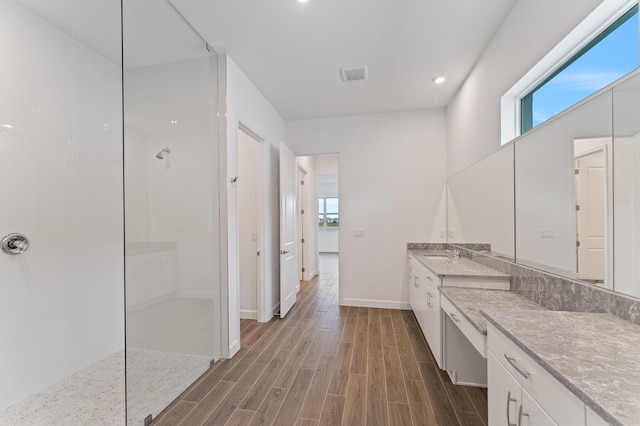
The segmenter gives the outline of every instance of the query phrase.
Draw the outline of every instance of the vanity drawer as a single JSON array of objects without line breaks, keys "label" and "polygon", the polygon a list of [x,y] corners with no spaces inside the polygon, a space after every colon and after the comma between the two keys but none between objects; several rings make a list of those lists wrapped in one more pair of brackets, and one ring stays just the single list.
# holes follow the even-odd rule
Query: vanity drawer
[{"label": "vanity drawer", "polygon": [[[576,425],[585,424],[585,405],[572,393],[514,343],[503,334],[492,324],[488,324],[488,349],[504,367],[538,403],[558,425]],[[489,381],[491,387],[491,377]]]},{"label": "vanity drawer", "polygon": [[441,296],[441,309],[445,312],[478,352],[486,359],[486,336],[480,333],[462,314],[449,300],[443,293]]},{"label": "vanity drawer", "polygon": [[419,274],[423,276],[429,283],[435,283],[438,287],[440,284],[440,278],[413,256],[409,254],[410,265],[414,272]]}]

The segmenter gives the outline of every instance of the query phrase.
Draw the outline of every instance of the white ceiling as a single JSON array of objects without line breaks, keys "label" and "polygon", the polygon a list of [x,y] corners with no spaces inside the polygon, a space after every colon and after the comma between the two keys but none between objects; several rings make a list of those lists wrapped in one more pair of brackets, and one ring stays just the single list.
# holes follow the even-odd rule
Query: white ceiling
[{"label": "white ceiling", "polygon": [[[289,0],[173,0],[179,9],[217,51],[228,53],[286,120],[446,106],[516,0],[310,0],[305,5]],[[161,0],[125,0],[126,13],[136,25],[125,25],[125,61],[127,67],[185,59],[193,55],[181,56],[176,46],[186,45],[191,50],[198,50],[198,40],[186,31],[173,30],[179,21],[170,18],[167,5]],[[114,62],[119,63],[119,2],[112,0],[15,0]],[[369,80],[342,84],[338,68],[358,66],[367,64]],[[448,80],[443,86],[436,86],[431,80],[438,75],[445,75]]]},{"label": "white ceiling", "polygon": [[[517,0],[310,0],[304,5],[292,0],[175,0],[175,4],[213,46],[226,51],[286,120],[446,106],[491,38]],[[368,64],[369,80],[344,84],[339,77],[339,68]],[[442,74],[449,79],[443,86],[433,85],[432,78]]]},{"label": "white ceiling", "polygon": [[121,44],[120,28],[121,16],[120,1],[108,0],[13,0],[18,4],[40,17],[52,25],[62,30],[72,37],[99,53],[114,63],[120,64],[121,60],[120,48]]}]

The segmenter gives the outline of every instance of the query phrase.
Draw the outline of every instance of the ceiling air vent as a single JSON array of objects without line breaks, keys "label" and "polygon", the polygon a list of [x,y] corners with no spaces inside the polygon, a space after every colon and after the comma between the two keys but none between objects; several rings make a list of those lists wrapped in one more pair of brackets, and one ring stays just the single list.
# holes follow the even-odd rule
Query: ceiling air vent
[{"label": "ceiling air vent", "polygon": [[367,66],[352,68],[340,68],[340,76],[343,82],[349,82],[361,80],[366,80],[368,77]]}]

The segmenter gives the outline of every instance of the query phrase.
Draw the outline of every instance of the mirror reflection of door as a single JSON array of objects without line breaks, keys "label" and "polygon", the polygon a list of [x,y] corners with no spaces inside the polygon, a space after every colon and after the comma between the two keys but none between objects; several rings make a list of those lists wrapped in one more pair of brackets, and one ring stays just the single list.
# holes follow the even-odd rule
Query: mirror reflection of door
[{"label": "mirror reflection of door", "polygon": [[606,178],[606,164],[605,147],[601,147],[594,150],[576,156],[575,161],[576,194],[577,256],[577,273],[584,275],[586,279],[595,280],[600,283],[604,283],[606,272],[605,268],[606,260],[605,250],[606,242],[606,193],[607,189]]}]

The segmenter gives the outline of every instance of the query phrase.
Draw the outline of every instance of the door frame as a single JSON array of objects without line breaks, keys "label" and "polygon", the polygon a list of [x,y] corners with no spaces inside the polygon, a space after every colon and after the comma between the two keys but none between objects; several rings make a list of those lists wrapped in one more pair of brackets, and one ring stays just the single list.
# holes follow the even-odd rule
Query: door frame
[{"label": "door frame", "polygon": [[[310,152],[304,151],[300,152],[296,152],[296,157],[303,157],[308,156],[315,157],[327,155],[338,155],[338,197],[340,201],[340,227],[338,230],[338,282],[341,283],[343,274],[342,272],[345,259],[341,247],[344,247],[344,240],[346,237],[346,232],[343,231],[343,215],[345,203],[343,197],[343,153],[338,149],[337,151],[330,151]],[[319,231],[317,225],[317,199],[308,205],[316,206],[314,210],[314,219],[308,223],[315,223],[316,225],[310,228],[315,229],[315,241],[316,259],[318,264],[313,265],[315,272],[320,273],[319,265],[319,252],[317,249],[317,244]],[[340,284],[338,284],[338,290],[339,304],[342,305],[343,301],[343,296]],[[317,185],[317,171],[314,167],[314,172],[315,180],[314,184]],[[316,197],[318,196],[316,190]],[[308,217],[310,219],[311,213]],[[347,206],[348,209],[348,201]]]},{"label": "door frame", "polygon": [[[236,134],[235,147],[236,171],[238,167],[238,143],[239,131],[243,131],[258,143],[258,157],[256,160],[257,168],[256,172],[257,182],[256,192],[257,236],[257,249],[259,253],[257,263],[257,275],[256,279],[257,285],[256,293],[257,297],[257,321],[262,322],[269,321],[265,317],[268,313],[269,309],[267,306],[264,274],[265,268],[265,240],[266,220],[265,195],[264,185],[267,178],[265,175],[266,169],[264,165],[265,157],[265,140],[254,128],[247,124],[245,120],[239,118],[236,122]],[[237,320],[239,325],[240,317],[240,276],[239,271],[240,267],[239,258],[239,220],[236,220],[235,232],[237,243],[233,254],[236,259],[236,277],[234,285],[238,295],[237,306]],[[238,218],[238,198],[236,195],[235,202],[235,210],[236,218]],[[243,177],[237,176],[238,180]]]}]

